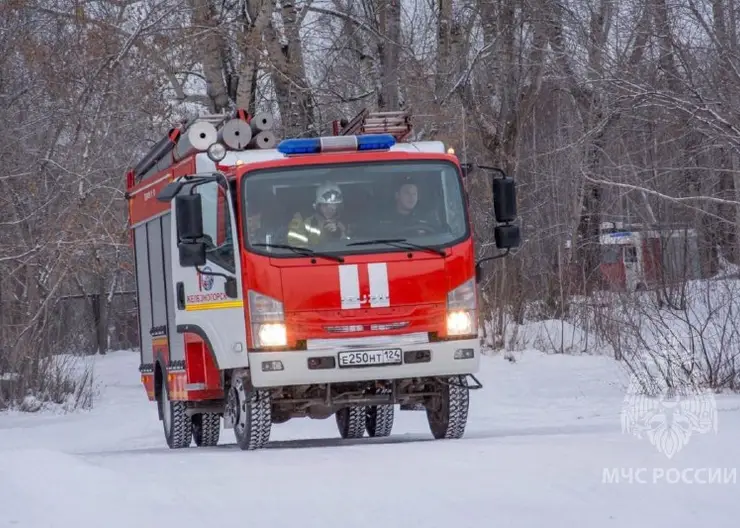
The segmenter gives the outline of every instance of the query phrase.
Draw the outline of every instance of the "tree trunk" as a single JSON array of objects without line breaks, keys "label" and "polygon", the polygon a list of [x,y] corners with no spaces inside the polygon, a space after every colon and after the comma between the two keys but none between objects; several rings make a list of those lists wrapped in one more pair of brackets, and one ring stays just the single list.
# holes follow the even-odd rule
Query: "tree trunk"
[{"label": "tree trunk", "polygon": [[220,112],[227,108],[230,102],[223,74],[223,51],[224,44],[220,36],[214,8],[210,0],[190,0],[192,8],[192,19],[194,33],[199,34],[203,32],[203,27],[207,29],[202,39],[198,44],[206,83],[206,91],[211,103],[210,112]]},{"label": "tree trunk", "polygon": [[301,17],[293,0],[286,0],[282,4],[283,35],[279,34],[271,20],[267,27],[265,35],[267,40],[269,53],[272,64],[272,78],[276,93],[280,110],[283,133],[289,137],[311,136],[315,134],[312,94],[306,78],[300,33]]},{"label": "tree trunk", "polygon": [[378,12],[380,34],[384,37],[378,40],[378,55],[381,66],[381,91],[378,95],[378,106],[379,110],[393,111],[399,109],[399,71],[401,26],[401,11],[400,0],[380,0]]},{"label": "tree trunk", "polygon": [[243,10],[239,15],[241,30],[239,37],[239,47],[241,55],[241,62],[238,68],[238,75],[239,81],[236,96],[236,106],[241,109],[245,109],[253,116],[256,112],[256,103],[257,81],[260,53],[264,46],[263,35],[270,21],[270,17],[274,9],[275,0],[244,0]]}]

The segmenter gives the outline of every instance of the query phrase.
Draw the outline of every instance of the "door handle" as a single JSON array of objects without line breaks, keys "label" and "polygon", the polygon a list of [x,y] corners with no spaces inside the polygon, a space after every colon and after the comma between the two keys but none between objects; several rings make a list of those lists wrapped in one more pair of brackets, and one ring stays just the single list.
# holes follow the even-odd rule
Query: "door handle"
[{"label": "door handle", "polygon": [[176,283],[177,303],[177,308],[180,310],[185,310],[185,300],[184,283],[181,281]]}]

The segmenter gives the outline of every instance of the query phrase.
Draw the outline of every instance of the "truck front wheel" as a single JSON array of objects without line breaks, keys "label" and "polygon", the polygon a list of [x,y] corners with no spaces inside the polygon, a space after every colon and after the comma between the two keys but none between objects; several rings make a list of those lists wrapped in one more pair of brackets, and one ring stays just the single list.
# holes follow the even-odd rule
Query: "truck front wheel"
[{"label": "truck front wheel", "polygon": [[364,436],[366,415],[365,406],[350,406],[339,409],[335,415],[338,430],[342,438],[347,439],[361,438]]},{"label": "truck front wheel", "polygon": [[244,378],[238,376],[233,379],[228,396],[226,411],[229,415],[230,420],[233,424],[234,432],[238,446],[243,450],[252,450],[259,449],[265,446],[269,440],[271,429],[271,400],[269,392],[252,388],[247,388]]},{"label": "truck front wheel", "polygon": [[467,423],[469,404],[469,390],[464,384],[464,376],[454,376],[444,380],[438,384],[439,393],[429,399],[426,405],[426,413],[430,429],[435,439],[458,439],[463,437]]}]

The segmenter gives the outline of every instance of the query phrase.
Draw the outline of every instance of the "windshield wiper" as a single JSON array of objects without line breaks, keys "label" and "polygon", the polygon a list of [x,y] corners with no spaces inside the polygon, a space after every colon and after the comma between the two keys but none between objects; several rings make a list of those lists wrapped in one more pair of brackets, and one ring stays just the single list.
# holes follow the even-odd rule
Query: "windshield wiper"
[{"label": "windshield wiper", "polygon": [[317,252],[311,249],[293,245],[283,244],[261,243],[254,243],[253,246],[267,247],[290,250],[296,253],[306,256],[314,256],[321,257],[340,262],[344,262],[344,258],[340,256]]},{"label": "windshield wiper", "polygon": [[357,246],[377,244],[385,244],[404,249],[408,249],[412,248],[429,252],[434,253],[443,257],[447,256],[444,250],[437,249],[432,247],[415,244],[404,238],[398,238],[396,239],[376,239],[350,243],[346,246]]}]

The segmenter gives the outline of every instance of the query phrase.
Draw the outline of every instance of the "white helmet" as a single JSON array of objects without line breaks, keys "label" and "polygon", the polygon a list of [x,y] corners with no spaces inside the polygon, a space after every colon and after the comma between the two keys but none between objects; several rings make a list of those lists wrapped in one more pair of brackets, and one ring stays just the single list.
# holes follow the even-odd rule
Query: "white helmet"
[{"label": "white helmet", "polygon": [[339,205],[343,203],[343,199],[342,192],[336,183],[328,182],[318,187],[316,194],[315,206],[322,204],[330,204]]}]

